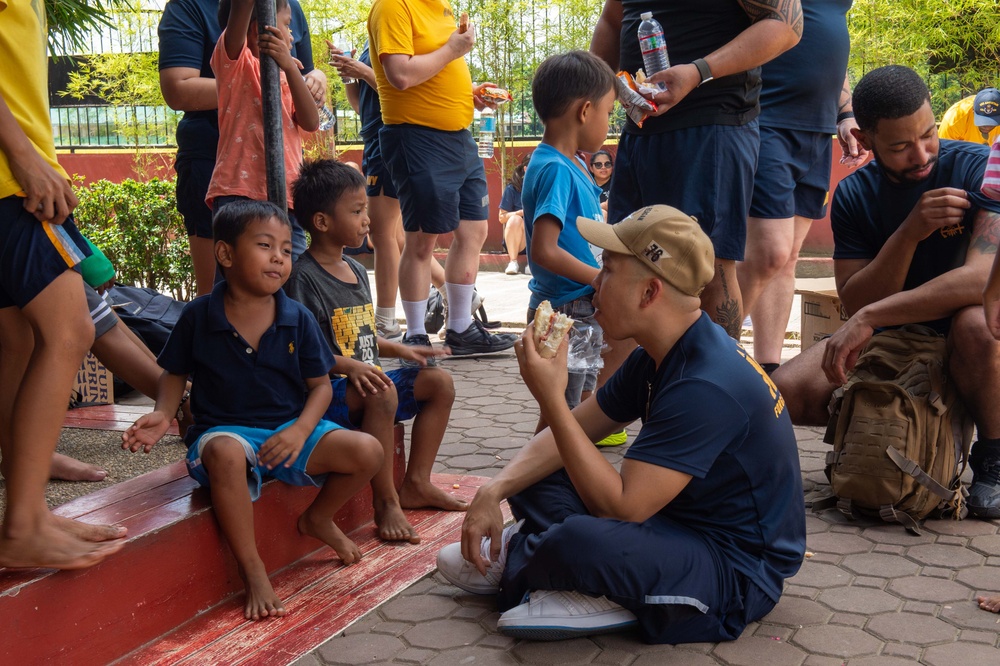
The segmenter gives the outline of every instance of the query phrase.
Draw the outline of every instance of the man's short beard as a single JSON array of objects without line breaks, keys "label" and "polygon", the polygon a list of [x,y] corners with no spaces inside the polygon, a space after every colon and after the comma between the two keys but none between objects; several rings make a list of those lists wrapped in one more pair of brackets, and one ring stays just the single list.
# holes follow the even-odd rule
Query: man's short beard
[{"label": "man's short beard", "polygon": [[927,163],[933,166],[929,174],[922,178],[913,178],[908,174],[919,171],[925,168],[927,164],[921,165],[917,167],[912,167],[903,171],[898,171],[892,170],[885,166],[885,162],[880,159],[878,152],[873,146],[872,152],[878,165],[882,170],[893,182],[906,185],[915,185],[925,181],[933,175],[934,169],[938,161],[938,154],[932,155]]}]

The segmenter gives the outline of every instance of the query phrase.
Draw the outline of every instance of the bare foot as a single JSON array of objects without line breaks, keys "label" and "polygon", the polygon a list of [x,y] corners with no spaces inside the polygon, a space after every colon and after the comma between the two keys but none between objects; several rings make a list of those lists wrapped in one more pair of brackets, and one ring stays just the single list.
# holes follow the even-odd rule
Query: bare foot
[{"label": "bare foot", "polygon": [[420,537],[407,520],[399,503],[395,501],[387,502],[382,502],[375,500],[374,520],[377,528],[379,537],[386,541],[406,541],[415,544],[420,542]]},{"label": "bare foot", "polygon": [[29,534],[17,537],[0,536],[0,566],[14,568],[27,568],[82,569],[95,565],[107,557],[119,551],[127,542],[123,539],[94,543],[61,528],[60,524],[53,520],[47,518],[41,526]]},{"label": "bare foot", "polygon": [[69,481],[85,481],[96,482],[103,481],[107,476],[107,472],[99,467],[75,459],[59,453],[54,453],[50,467],[50,478]]},{"label": "bare foot", "polygon": [[313,517],[308,510],[299,517],[297,525],[299,533],[317,539],[325,543],[335,550],[344,564],[349,565],[358,561],[362,555],[358,546],[340,530],[329,516]]},{"label": "bare foot", "polygon": [[407,509],[434,508],[450,511],[465,511],[468,507],[467,502],[453,496],[429,482],[412,482],[408,480],[403,483],[399,493],[401,507]]},{"label": "bare foot", "polygon": [[981,609],[996,613],[1000,613],[1000,595],[996,595],[992,596],[981,596],[977,597],[977,600]]},{"label": "bare foot", "polygon": [[286,611],[282,601],[276,594],[265,571],[261,571],[251,574],[240,568],[239,573],[245,584],[246,598],[244,613],[246,619],[255,621],[269,617],[281,617],[285,615]]},{"label": "bare foot", "polygon": [[100,525],[90,524],[64,517],[53,515],[57,526],[61,529],[78,538],[95,543],[111,541],[123,538],[127,535],[127,529],[121,526],[109,525]]}]

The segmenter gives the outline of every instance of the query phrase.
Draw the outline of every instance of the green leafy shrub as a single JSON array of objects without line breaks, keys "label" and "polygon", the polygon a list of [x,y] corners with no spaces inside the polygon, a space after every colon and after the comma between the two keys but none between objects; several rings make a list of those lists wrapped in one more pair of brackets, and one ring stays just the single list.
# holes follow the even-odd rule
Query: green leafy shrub
[{"label": "green leafy shrub", "polygon": [[157,289],[179,300],[189,300],[194,294],[193,271],[187,235],[182,218],[176,208],[175,181],[155,178],[145,183],[129,179],[117,184],[103,179],[85,187],[76,188],[80,203],[73,213],[76,223],[84,234],[105,253],[116,268],[116,282]]}]

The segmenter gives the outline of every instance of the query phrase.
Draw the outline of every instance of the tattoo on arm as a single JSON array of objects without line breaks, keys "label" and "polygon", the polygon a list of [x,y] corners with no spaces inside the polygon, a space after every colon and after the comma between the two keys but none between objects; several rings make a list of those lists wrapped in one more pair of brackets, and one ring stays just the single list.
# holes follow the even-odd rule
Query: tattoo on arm
[{"label": "tattoo on arm", "polygon": [[849,79],[845,76],[839,98],[837,110],[838,114],[852,109],[852,92]]},{"label": "tattoo on arm", "polygon": [[728,282],[725,271],[722,265],[717,263],[715,268],[719,273],[724,296],[722,302],[716,306],[714,321],[724,328],[729,336],[739,341],[742,328],[742,321],[739,304],[736,299],[731,297],[728,286]]},{"label": "tattoo on arm", "polygon": [[974,223],[972,237],[970,243],[970,251],[974,250],[982,254],[995,255],[1000,245],[1000,214],[981,209],[977,214]]},{"label": "tattoo on arm", "polygon": [[800,0],[736,0],[754,23],[764,19],[778,20],[791,26],[797,36],[801,37],[803,33],[803,15]]}]

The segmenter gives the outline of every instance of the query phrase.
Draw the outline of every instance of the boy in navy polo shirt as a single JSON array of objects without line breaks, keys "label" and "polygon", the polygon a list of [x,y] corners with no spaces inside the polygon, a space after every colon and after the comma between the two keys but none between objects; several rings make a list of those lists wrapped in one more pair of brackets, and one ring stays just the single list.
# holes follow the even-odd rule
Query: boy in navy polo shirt
[{"label": "boy in navy polo shirt", "polygon": [[[334,398],[325,417],[337,424],[371,434],[382,443],[385,462],[372,480],[376,525],[381,539],[419,542],[419,537],[401,509],[430,507],[448,510],[464,510],[467,504],[430,483],[431,471],[449,420],[455,393],[451,374],[438,367],[425,367],[429,358],[442,353],[429,347],[400,344],[377,336],[377,324],[366,270],[343,252],[344,248],[360,245],[369,231],[364,175],[347,165],[330,159],[304,163],[293,190],[301,222],[310,234],[312,243],[294,267],[284,291],[305,306],[318,320],[322,334],[334,349],[336,362],[330,366]],[[394,421],[403,421],[413,418],[410,458],[400,491],[395,490],[392,465]],[[403,358],[417,365],[383,372],[379,365],[379,355]]]},{"label": "boy in navy polo shirt", "polygon": [[[577,155],[577,151],[596,152],[607,139],[608,121],[615,103],[614,74],[606,64],[591,54],[580,50],[547,58],[537,70],[532,83],[533,104],[545,127],[542,141],[534,152],[525,175],[522,194],[528,261],[531,271],[528,322],[533,320],[535,310],[543,300],[549,300],[554,309],[576,319],[570,338],[571,349],[576,349],[573,338],[590,328],[590,356],[596,360],[600,355],[602,332],[594,317],[592,282],[600,271],[593,250],[577,229],[578,216],[601,221],[604,217],[599,201],[600,191],[586,165]],[[571,410],[596,387],[598,369],[595,363],[588,367],[570,369],[566,397]]]},{"label": "boy in navy polo shirt", "polygon": [[180,402],[188,376],[192,376],[191,408],[195,422],[186,433],[188,473],[210,491],[218,521],[237,561],[247,591],[244,615],[248,620],[285,615],[284,605],[274,592],[255,544],[252,503],[259,495],[263,478],[273,477],[295,485],[322,487],[317,497],[298,519],[298,530],[333,547],[346,565],[362,556],[357,546],[332,521],[334,513],[371,478],[382,463],[381,447],[373,437],[350,431],[322,419],[333,395],[326,374],[334,359],[311,314],[280,291],[291,269],[291,225],[283,211],[272,203],[246,200],[234,202],[219,211],[214,220],[215,254],[225,278],[209,294],[188,303],[157,362],[164,368],[155,411],[140,418],[123,435],[123,448],[148,451],[165,433]]}]

